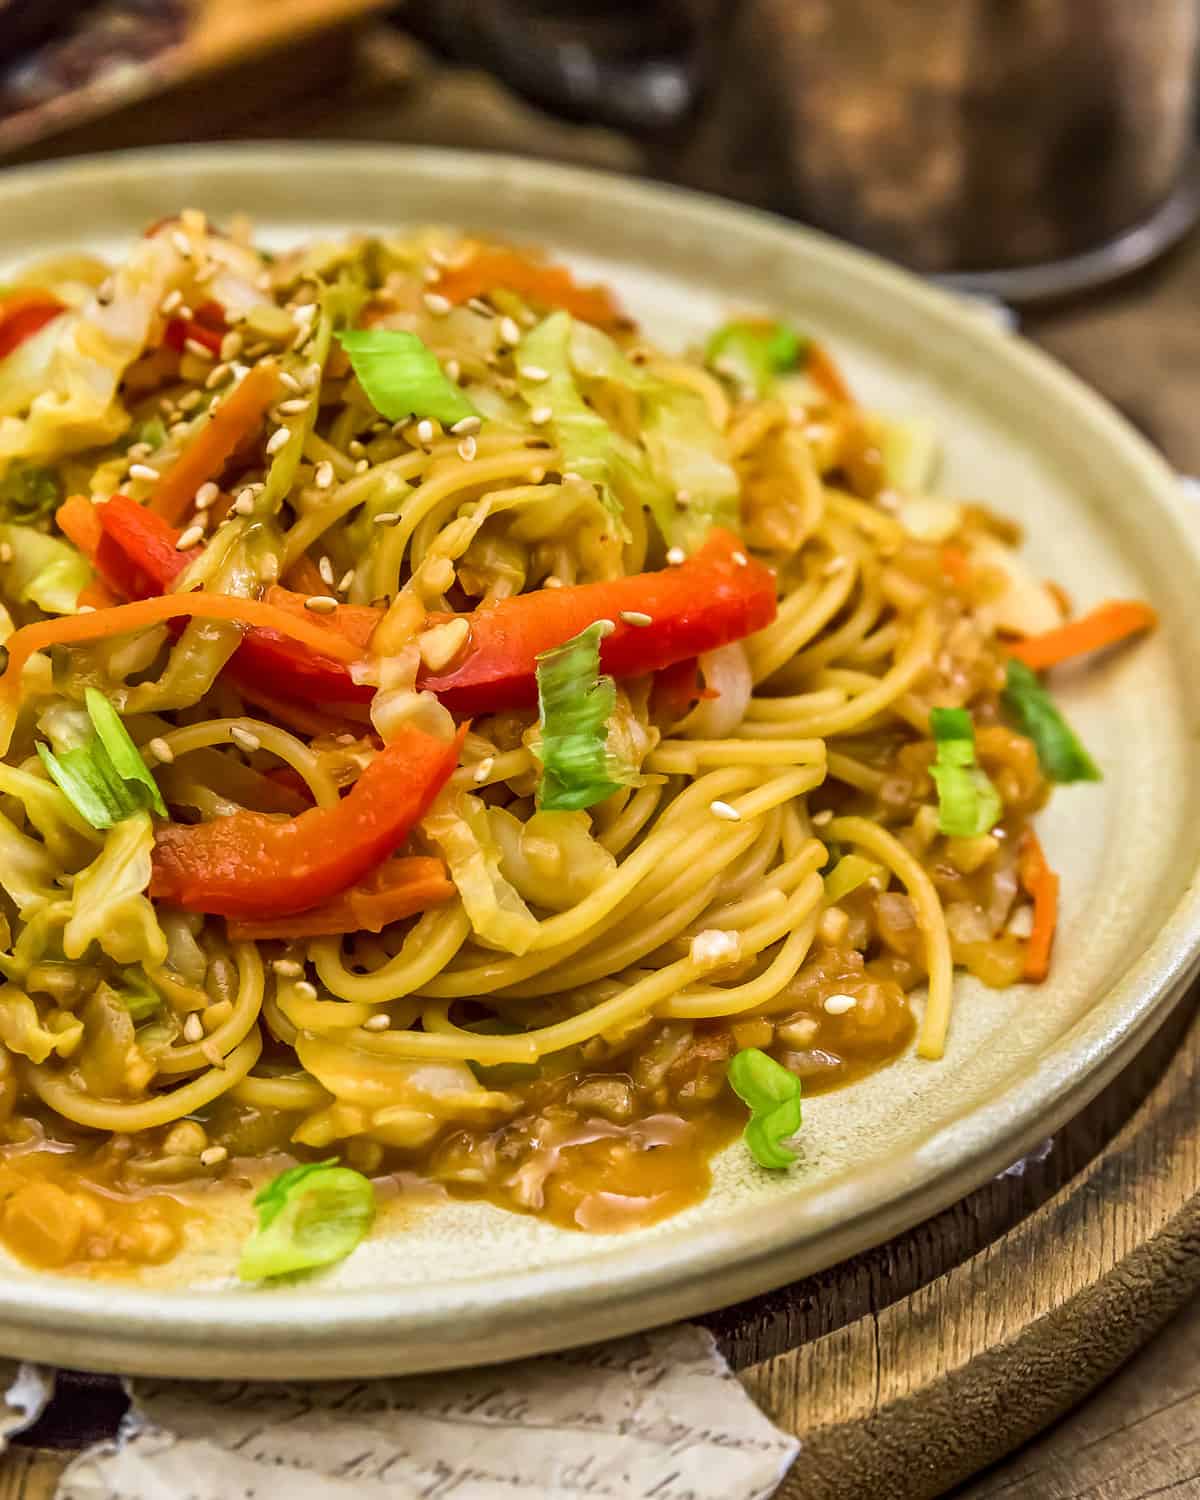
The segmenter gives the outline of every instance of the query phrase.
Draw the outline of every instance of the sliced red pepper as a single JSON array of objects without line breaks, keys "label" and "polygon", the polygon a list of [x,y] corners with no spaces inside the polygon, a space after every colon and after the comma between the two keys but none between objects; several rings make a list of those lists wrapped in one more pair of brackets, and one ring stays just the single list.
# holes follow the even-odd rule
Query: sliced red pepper
[{"label": "sliced red pepper", "polygon": [[119,492],[97,507],[102,534],[94,556],[95,568],[113,588],[131,600],[150,597],[166,592],[183,569],[201,553],[199,546],[180,553],[176,544],[181,533],[160,515]]},{"label": "sliced red pepper", "polygon": [[456,892],[441,859],[425,856],[400,856],[384,862],[366,881],[348,888],[312,910],[290,916],[254,921],[231,921],[227,932],[232,941],[284,940],[358,932],[380,932],[385,926],[450,900]]},{"label": "sliced red pepper", "polygon": [[214,301],[208,301],[197,308],[190,319],[172,318],[166,326],[163,341],[167,346],[181,353],[185,351],[186,341],[191,339],[215,355],[219,353],[224,337],[228,330],[222,306]]},{"label": "sliced red pepper", "polygon": [[656,674],[651,700],[651,710],[654,716],[670,724],[676,723],[683,719],[699,701],[719,697],[717,691],[703,687],[698,658],[690,657],[661,670]]},{"label": "sliced red pepper", "polygon": [[0,359],[6,357],[64,310],[64,304],[51,293],[37,289],[15,291],[0,299]]},{"label": "sliced red pepper", "polygon": [[[418,686],[431,691],[455,714],[472,715],[537,704],[536,657],[599,620],[610,619],[616,628],[600,643],[600,661],[604,673],[621,678],[657,671],[752,634],[768,625],[776,614],[776,581],[771,571],[745,554],[741,540],[726,530],[716,529],[694,555],[678,566],[614,580],[512,596],[470,615],[471,633],[467,656],[453,671],[419,677]],[[635,625],[621,619],[623,611],[651,616],[649,625]]]},{"label": "sliced red pepper", "polygon": [[150,895],[190,910],[246,920],[268,920],[315,908],[363,879],[406,840],[415,824],[425,814],[456,765],[465,728],[449,743],[413,727],[405,728],[373,760],[347,795],[334,807],[313,808],[287,821],[247,810],[196,825],[168,824],[158,832],[153,858]]}]

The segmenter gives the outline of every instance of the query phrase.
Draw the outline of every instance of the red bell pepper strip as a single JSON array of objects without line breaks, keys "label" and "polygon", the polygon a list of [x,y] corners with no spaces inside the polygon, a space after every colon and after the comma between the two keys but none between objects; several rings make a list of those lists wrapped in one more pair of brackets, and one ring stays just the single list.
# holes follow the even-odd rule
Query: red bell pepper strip
[{"label": "red bell pepper strip", "polygon": [[284,940],[359,932],[380,932],[385,926],[452,899],[456,891],[441,859],[425,856],[400,856],[386,861],[365,881],[351,887],[309,911],[290,916],[254,921],[230,921],[227,933],[232,941]]},{"label": "red bell pepper strip", "polygon": [[228,330],[222,306],[214,301],[207,301],[197,308],[190,319],[174,318],[169,321],[164,332],[163,343],[181,353],[185,351],[186,341],[190,339],[199,344],[213,354],[218,355],[225,335]]},{"label": "red bell pepper strip", "polygon": [[64,311],[64,304],[50,293],[36,289],[15,291],[0,299],[0,359],[5,358],[21,344]]},{"label": "red bell pepper strip", "polygon": [[656,675],[651,697],[651,713],[668,724],[674,724],[685,718],[698,702],[720,696],[716,691],[703,686],[697,657],[685,659],[659,671]]},{"label": "red bell pepper strip", "polygon": [[[540,653],[563,642],[598,620],[611,619],[615,628],[600,644],[602,671],[619,679],[656,671],[754,633],[769,624],[777,611],[774,573],[746,555],[737,536],[723,529],[714,529],[702,547],[681,565],[619,579],[513,596],[470,615],[470,644],[463,662],[452,671],[420,677],[417,686],[434,692],[454,714],[471,715],[537,704],[536,659]],[[621,619],[623,611],[650,615],[650,625],[633,625]]]},{"label": "red bell pepper strip", "polygon": [[428,809],[457,764],[465,726],[451,743],[413,727],[405,728],[375,758],[337,806],[313,808],[285,822],[261,813],[243,811],[196,825],[169,824],[158,831],[153,858],[150,895],[190,910],[256,922],[277,918],[316,908],[363,879],[407,839],[411,830]]}]

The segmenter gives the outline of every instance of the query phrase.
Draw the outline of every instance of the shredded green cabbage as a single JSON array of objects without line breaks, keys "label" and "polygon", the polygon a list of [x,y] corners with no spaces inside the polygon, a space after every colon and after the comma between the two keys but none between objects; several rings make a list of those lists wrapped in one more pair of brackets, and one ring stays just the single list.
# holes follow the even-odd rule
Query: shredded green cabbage
[{"label": "shredded green cabbage", "polygon": [[939,832],[951,837],[968,838],[988,833],[1001,818],[1003,804],[998,792],[975,760],[974,725],[966,709],[934,708],[930,715],[931,732],[936,744],[936,760],[929,770],[938,791]]},{"label": "shredded green cabbage", "polygon": [[237,1269],[241,1280],[254,1281],[311,1269],[346,1258],[368,1233],[375,1215],[375,1194],[371,1182],[360,1173],[331,1160],[296,1166],[281,1173],[256,1196],[254,1204],[258,1211],[259,1225],[245,1246]]},{"label": "shredded green cabbage", "polygon": [[93,941],[119,965],[141,964],[153,968],[163,965],[167,951],[166,940],[146,891],[150,883],[154,832],[148,812],[139,812],[112,827],[97,858],[74,877],[71,899],[71,914],[63,930],[62,949],[68,960],[81,959]]},{"label": "shredded green cabbage", "polygon": [[339,341],[349,356],[357,378],[375,408],[391,422],[412,416],[436,419],[447,429],[464,418],[479,415],[470,400],[445,374],[436,356],[416,334],[407,331],[379,328],[338,333]]},{"label": "shredded green cabbage", "polygon": [[600,802],[630,782],[631,768],[618,763],[608,746],[609,724],[616,706],[616,687],[612,678],[599,673],[599,644],[606,632],[604,622],[597,622],[561,645],[541,654],[537,659],[540,742],[534,749],[543,766],[537,794],[538,806],[545,811],[581,810]]}]

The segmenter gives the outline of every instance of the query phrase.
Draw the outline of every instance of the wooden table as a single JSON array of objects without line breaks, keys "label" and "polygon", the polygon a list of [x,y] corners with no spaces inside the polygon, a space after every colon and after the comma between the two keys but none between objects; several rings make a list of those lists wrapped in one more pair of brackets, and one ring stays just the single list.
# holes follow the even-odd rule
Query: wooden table
[{"label": "wooden table", "polygon": [[[1177,1310],[1200,1280],[1200,1137],[1197,1131],[1200,1028],[1193,1000],[1172,1019],[1150,1051],[1019,1177],[1003,1177],[898,1241],[806,1282],[714,1317],[710,1322],[756,1398],[780,1421],[809,1436],[804,1456],[782,1493],[788,1500],[937,1494],[947,1476],[978,1475],[952,1494],[962,1500],[1140,1500],[1200,1496],[1200,1300]],[[493,145],[630,171],[646,165],[637,145],[613,134],[550,122],[481,76],[438,69],[396,37],[372,34],[327,47],[298,105],[287,91],[232,133]],[[1026,332],[1107,395],[1182,471],[1200,474],[1200,347],[1195,310],[1200,304],[1200,233],[1139,278],[1069,306],[1025,318]],[[45,1449],[15,1448],[0,1464],[0,1500],[49,1500],[64,1458]],[[208,89],[202,101],[175,101],[156,113],[158,136],[198,140],[231,134],[228,121],[213,126]],[[147,139],[144,110],[44,152],[134,144]],[[1132,1360],[1086,1403],[985,1473],[978,1466],[1044,1427],[1131,1353]],[[1168,1326],[1140,1353],[1133,1353],[1166,1318]],[[257,98],[271,97],[259,64]]]}]

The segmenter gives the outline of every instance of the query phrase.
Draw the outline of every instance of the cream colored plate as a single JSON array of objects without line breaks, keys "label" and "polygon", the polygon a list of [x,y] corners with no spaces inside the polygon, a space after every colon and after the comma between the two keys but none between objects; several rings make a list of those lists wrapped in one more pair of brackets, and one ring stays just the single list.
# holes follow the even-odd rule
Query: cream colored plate
[{"label": "cream colored plate", "polygon": [[256,147],[153,152],[58,165],[0,177],[0,258],[7,264],[80,242],[116,252],[148,222],[192,204],[220,219],[249,210],[272,243],[439,220],[548,244],[586,272],[604,275],[660,341],[682,345],[731,306],[763,303],[831,342],[864,402],[888,411],[929,416],[945,437],[945,488],[989,503],[1026,524],[1029,556],[1083,607],[1118,594],[1150,597],[1164,622],[1154,639],[1056,685],[1064,707],[1106,772],[1104,784],[1060,790],[1039,824],[1053,862],[1063,873],[1063,914],[1051,981],[996,993],[960,980],[948,1056],[938,1065],[907,1058],[853,1089],[806,1102],[802,1162],[788,1175],[761,1173],[738,1146],[717,1161],[715,1187],[707,1202],[654,1229],[608,1239],[572,1234],[483,1205],[451,1205],[388,1222],[339,1269],[297,1287],[249,1290],[229,1281],[229,1244],[249,1223],[245,1204],[228,1203],[226,1243],[206,1242],[138,1288],[32,1274],[12,1265],[0,1272],[0,1352],[74,1365],[164,1375],[274,1377],[362,1376],[493,1361],[642,1328],[759,1293],[880,1242],[959,1197],[1041,1140],[1082,1106],[1143,1043],[1191,972],[1197,949],[1200,798],[1194,742],[1200,636],[1200,513],[1156,456],[1111,410],[1058,367],[960,302],[870,258],[803,230],[717,201],[585,172],[501,158],[380,148]]}]

